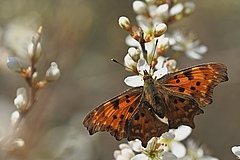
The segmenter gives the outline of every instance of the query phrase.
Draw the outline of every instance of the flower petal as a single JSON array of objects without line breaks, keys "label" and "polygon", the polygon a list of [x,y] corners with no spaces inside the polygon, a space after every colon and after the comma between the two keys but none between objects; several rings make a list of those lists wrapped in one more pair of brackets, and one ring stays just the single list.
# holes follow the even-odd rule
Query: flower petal
[{"label": "flower petal", "polygon": [[128,35],[125,40],[125,43],[129,46],[134,46],[140,48],[139,43],[130,35]]},{"label": "flower petal", "polygon": [[140,76],[136,75],[132,76],[130,76],[125,78],[124,80],[125,84],[131,87],[143,86],[144,82],[142,78]]},{"label": "flower petal", "polygon": [[138,154],[132,158],[130,159],[133,160],[148,160],[148,157],[144,154]]},{"label": "flower petal", "polygon": [[175,138],[175,140],[180,141],[181,141],[185,139],[191,134],[192,130],[189,126],[182,125],[177,128],[179,129],[174,130]]},{"label": "flower petal", "polygon": [[129,148],[125,148],[121,150],[121,154],[125,157],[130,158],[135,156],[134,152],[130,149]]},{"label": "flower petal", "polygon": [[186,56],[191,59],[194,60],[198,60],[202,59],[202,55],[199,54],[193,50],[189,50],[185,52]]},{"label": "flower petal", "polygon": [[153,77],[157,77],[155,78],[158,79],[165,75],[165,73],[166,75],[168,71],[167,67],[165,67],[163,68],[158,70],[153,73]]},{"label": "flower petal", "polygon": [[151,24],[145,16],[141,15],[137,15],[136,18],[136,19],[138,23],[138,24],[144,32],[145,33],[149,33],[151,28]]},{"label": "flower petal", "polygon": [[144,59],[139,59],[137,64],[137,68],[138,72],[142,75],[144,75],[143,71],[145,70],[148,71],[150,70],[150,66],[148,65],[146,60]]},{"label": "flower petal", "polygon": [[175,134],[173,132],[169,131],[170,132],[166,132],[162,134],[162,137],[168,140],[173,140],[175,138]]},{"label": "flower petal", "polygon": [[141,146],[142,142],[138,139],[136,139],[136,140],[128,142],[131,147],[133,150],[133,151],[137,152],[141,152],[142,150],[142,144]]},{"label": "flower petal", "polygon": [[200,45],[196,46],[196,47],[191,50],[193,50],[198,53],[202,55],[207,52],[208,49],[207,46],[203,45]]},{"label": "flower petal", "polygon": [[173,154],[169,152],[164,152],[162,155],[162,159],[160,160],[178,160],[178,158]]},{"label": "flower petal", "polygon": [[157,64],[155,65],[155,69],[159,70],[159,69],[163,68],[164,64],[164,61],[167,59],[165,57],[161,56],[160,55],[157,59]]},{"label": "flower petal", "polygon": [[183,158],[181,157],[185,156],[186,152],[186,148],[185,147],[182,143],[176,141],[171,143],[170,144],[171,152],[179,158]]}]

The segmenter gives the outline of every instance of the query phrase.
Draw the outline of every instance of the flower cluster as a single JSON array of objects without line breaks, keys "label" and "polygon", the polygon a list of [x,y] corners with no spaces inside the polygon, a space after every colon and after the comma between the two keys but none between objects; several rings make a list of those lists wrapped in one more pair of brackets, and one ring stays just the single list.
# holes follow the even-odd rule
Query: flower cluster
[{"label": "flower cluster", "polygon": [[[143,80],[144,71],[146,71],[156,79],[157,79],[168,73],[178,71],[176,59],[184,53],[189,59],[198,60],[202,58],[203,54],[207,52],[207,47],[201,44],[195,33],[187,31],[183,29],[176,30],[171,33],[167,33],[167,27],[173,23],[193,13],[196,5],[192,2],[178,3],[174,0],[164,1],[166,0],[145,0],[145,2],[136,0],[132,3],[133,11],[137,14],[136,17],[137,25],[133,25],[126,16],[121,16],[119,19],[119,26],[130,34],[126,37],[125,41],[129,48],[124,58],[124,65],[126,69],[136,74],[128,77],[123,81],[130,87],[143,86],[144,81]],[[169,159],[173,160],[178,159],[184,160],[205,159],[218,159],[207,155],[203,147],[197,145],[193,140],[188,140],[186,146],[180,142],[188,137],[191,132],[191,128],[187,126],[180,126],[179,128],[165,133],[160,137],[153,137],[148,143],[146,148],[142,147],[140,140],[131,141],[127,144],[120,144],[119,146],[120,150],[116,150],[113,157],[117,160],[165,160]],[[174,52],[171,56],[167,54],[168,49]]]},{"label": "flower cluster", "polygon": [[[133,1],[133,11],[137,14],[136,19],[138,25],[133,25],[127,17],[123,16],[119,18],[119,26],[130,33],[126,38],[126,42],[130,47],[128,50],[128,52],[124,58],[124,64],[127,70],[131,71],[138,74],[142,74],[142,70],[147,69],[152,75],[154,71],[159,71],[156,73],[158,76],[160,71],[161,76],[168,72],[172,72],[177,70],[176,63],[176,59],[180,53],[185,53],[188,58],[195,59],[201,59],[203,54],[207,51],[207,47],[204,45],[200,45],[200,41],[198,40],[196,35],[192,32],[185,32],[182,30],[177,30],[172,33],[166,33],[167,29],[167,26],[181,19],[186,16],[190,15],[195,9],[195,4],[192,2],[178,3],[172,0],[168,1],[158,0],[146,0],[146,2],[138,1]],[[176,51],[171,57],[167,56],[163,57],[168,49]],[[136,86],[135,81],[134,84],[129,86]]]},{"label": "flower cluster", "polygon": [[38,74],[36,66],[42,54],[41,39],[42,27],[40,26],[35,36],[33,36],[31,41],[28,46],[28,50],[30,63],[30,66],[25,69],[24,66],[19,58],[14,56],[9,56],[7,60],[7,67],[11,70],[20,74],[26,80],[28,87],[28,89],[24,87],[18,88],[16,93],[16,97],[14,100],[14,104],[17,110],[12,113],[10,118],[12,126],[12,131],[10,131],[9,135],[5,137],[0,137],[0,148],[6,150],[14,151],[20,149],[25,146],[25,141],[21,138],[16,135],[19,130],[19,125],[22,120],[30,111],[34,106],[36,99],[36,95],[37,91],[45,86],[48,82],[52,82],[56,80],[60,77],[60,71],[56,63],[52,61],[50,68],[46,72],[44,80],[39,80]]},{"label": "flower cluster", "polygon": [[163,134],[161,137],[154,137],[150,140],[149,141],[145,149],[143,146],[142,148],[141,141],[137,139],[133,141],[128,142],[128,144],[120,144],[119,147],[120,150],[115,150],[114,153],[114,158],[117,160],[172,160],[178,160],[176,159],[185,160],[194,160],[199,159],[213,160],[217,160],[217,158],[206,155],[205,149],[206,148],[200,147],[191,139],[187,139],[187,143],[185,148],[185,146],[181,141],[185,140],[190,134],[192,130],[190,127],[182,125],[178,129],[172,130]]}]

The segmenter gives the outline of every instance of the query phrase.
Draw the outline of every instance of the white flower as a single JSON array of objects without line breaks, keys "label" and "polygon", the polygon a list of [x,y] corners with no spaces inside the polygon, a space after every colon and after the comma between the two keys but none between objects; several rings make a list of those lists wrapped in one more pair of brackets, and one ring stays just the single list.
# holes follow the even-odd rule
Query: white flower
[{"label": "white flower", "polygon": [[[127,85],[132,87],[143,86],[144,82],[143,80],[144,70],[148,71],[149,73],[150,74],[155,78],[159,79],[160,78],[168,72],[167,68],[163,66],[164,67],[160,68],[154,72],[152,74],[152,70],[151,70],[149,65],[147,63],[145,59],[139,59],[138,63],[137,64],[137,70],[139,74],[139,75],[130,76],[126,78],[125,79],[124,81]],[[159,59],[161,59],[160,57]]]},{"label": "white flower", "polygon": [[125,144],[120,144],[119,146],[120,150],[115,150],[113,154],[114,155],[114,159],[117,160],[129,160],[136,155],[134,153],[133,151],[129,145]]},{"label": "white flower", "polygon": [[182,158],[186,153],[186,149],[184,145],[179,141],[181,141],[187,138],[190,134],[192,130],[190,127],[183,125],[179,126],[178,129],[172,130],[171,130],[168,132],[164,133],[161,137],[161,141],[165,143],[169,146],[169,150],[175,155],[179,158]]},{"label": "white flower", "polygon": [[177,160],[177,157],[173,154],[169,152],[167,152],[167,149],[165,144],[161,142],[159,138],[155,137],[152,137],[148,142],[146,148],[143,148],[142,146],[142,153],[140,154],[138,154],[131,159],[132,160],[146,160],[153,159],[170,160]]},{"label": "white flower", "polygon": [[204,55],[207,51],[207,47],[204,45],[200,45],[200,41],[197,38],[195,34],[191,32],[187,33],[181,30],[177,30],[173,32],[173,33],[170,37],[170,44],[172,47],[172,49],[176,51],[185,53],[187,57],[191,59],[196,60],[202,59],[203,53]]},{"label": "white flower", "polygon": [[[136,67],[139,74],[139,75],[130,76],[126,78],[125,78],[124,82],[129,86],[133,87],[142,86],[144,85],[143,77],[144,73],[144,70],[149,71],[147,72],[153,76],[153,78],[159,79],[160,78],[169,72],[173,72],[173,68],[176,69],[176,62],[171,60],[166,60],[166,58],[162,56],[159,56],[157,59],[157,64],[154,69],[155,69],[154,73],[153,71],[150,67],[145,59],[139,59]],[[125,63],[126,65],[126,62]]]},{"label": "white flower", "polygon": [[240,158],[240,146],[233,146],[231,150],[232,150],[232,152],[236,155],[239,160]]},{"label": "white flower", "polygon": [[141,152],[143,147],[142,146],[142,142],[138,139],[136,139],[128,142],[129,146],[133,149],[133,151],[137,152]]},{"label": "white flower", "polygon": [[179,159],[182,160],[218,160],[218,158],[214,157],[212,157],[208,155],[205,154],[206,150],[206,147],[205,146],[197,145],[192,139],[188,139],[187,142],[186,147],[187,145],[187,154],[183,157]]}]

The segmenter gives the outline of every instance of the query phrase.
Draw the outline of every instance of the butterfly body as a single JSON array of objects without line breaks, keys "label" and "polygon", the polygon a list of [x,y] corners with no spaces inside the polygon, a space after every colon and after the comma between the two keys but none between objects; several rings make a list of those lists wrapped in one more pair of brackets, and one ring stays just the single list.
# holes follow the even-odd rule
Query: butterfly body
[{"label": "butterfly body", "polygon": [[149,103],[151,107],[154,111],[160,118],[164,118],[165,108],[166,104],[164,102],[164,95],[161,89],[161,88],[155,78],[151,77],[153,76],[149,74],[148,73],[145,69],[143,78],[144,82],[143,91],[141,92],[143,92],[142,96],[143,100]]},{"label": "butterfly body", "polygon": [[153,137],[161,136],[162,134],[170,129],[179,127],[181,125],[187,125],[193,128],[195,127],[193,119],[195,115],[202,114],[203,110],[198,107],[203,107],[212,102],[212,96],[214,87],[221,82],[228,81],[227,73],[227,69],[225,65],[218,63],[209,63],[188,68],[172,73],[168,73],[159,79],[155,79],[152,75],[145,71],[143,76],[144,84],[143,86],[135,87],[128,90],[105,102],[90,112],[84,119],[83,124],[88,130],[91,135],[99,131],[107,131],[118,140],[125,138],[129,140],[140,139],[144,147],[148,141]]}]

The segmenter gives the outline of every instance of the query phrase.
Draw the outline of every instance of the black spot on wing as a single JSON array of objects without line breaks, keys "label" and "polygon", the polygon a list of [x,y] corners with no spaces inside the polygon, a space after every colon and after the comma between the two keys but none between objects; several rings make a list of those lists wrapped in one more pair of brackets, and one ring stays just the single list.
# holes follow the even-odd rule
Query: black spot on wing
[{"label": "black spot on wing", "polygon": [[132,113],[134,110],[133,106],[132,108],[131,106],[128,110],[129,113]]},{"label": "black spot on wing", "polygon": [[180,91],[178,92],[184,92],[185,90],[185,88],[181,87],[180,86],[178,90]]},{"label": "black spot on wing", "polygon": [[195,78],[193,77],[191,72],[193,71],[191,70],[189,71],[187,71],[183,73],[188,79],[189,80],[193,80]]},{"label": "black spot on wing", "polygon": [[193,86],[191,86],[190,88],[191,90],[195,90],[197,89]]},{"label": "black spot on wing", "polygon": [[200,86],[200,82],[198,80],[196,83],[196,86]]},{"label": "black spot on wing", "polygon": [[116,110],[119,109],[119,100],[118,99],[116,100],[111,102],[111,104],[114,106],[112,107]]}]

